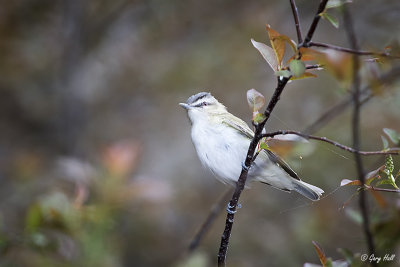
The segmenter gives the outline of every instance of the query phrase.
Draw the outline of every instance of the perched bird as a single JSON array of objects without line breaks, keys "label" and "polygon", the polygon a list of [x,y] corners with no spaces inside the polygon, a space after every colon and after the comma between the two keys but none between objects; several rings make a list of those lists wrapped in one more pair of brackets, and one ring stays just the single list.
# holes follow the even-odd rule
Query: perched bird
[{"label": "perched bird", "polygon": [[[191,133],[192,140],[198,155],[203,165],[209,168],[216,177],[225,183],[235,184],[238,179],[247,154],[250,142],[254,135],[253,132],[244,121],[228,112],[225,106],[214,98],[210,93],[205,92],[201,92],[188,98],[187,103],[180,103],[179,105],[186,109],[190,120],[192,124]],[[301,181],[297,174],[290,168],[288,164],[271,151],[267,150],[262,150],[249,169],[247,181],[258,181],[279,189],[289,192],[293,190],[314,201],[318,200],[325,191],[315,186]]]}]

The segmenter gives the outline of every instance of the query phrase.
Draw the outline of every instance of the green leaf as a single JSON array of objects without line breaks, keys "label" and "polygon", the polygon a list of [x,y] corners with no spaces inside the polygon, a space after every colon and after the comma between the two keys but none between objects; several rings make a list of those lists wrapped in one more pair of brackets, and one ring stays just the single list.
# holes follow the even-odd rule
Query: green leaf
[{"label": "green leaf", "polygon": [[254,116],[253,114],[253,120],[255,124],[258,124],[262,122],[263,120],[264,122],[265,116],[257,111],[255,114]]},{"label": "green leaf", "polygon": [[290,71],[293,75],[294,77],[298,77],[302,76],[305,72],[306,68],[304,62],[300,60],[291,60],[289,64]]},{"label": "green leaf", "polygon": [[332,24],[335,28],[339,28],[339,22],[337,18],[329,14],[325,11],[320,14],[323,19],[325,19]]},{"label": "green leaf", "polygon": [[263,138],[259,143],[259,148],[262,149],[266,150],[270,150],[270,149],[266,141],[266,138]]},{"label": "green leaf", "polygon": [[352,0],[329,0],[326,6],[326,9],[335,8],[339,7],[346,3],[352,3]]},{"label": "green leaf", "polygon": [[29,232],[35,232],[36,230],[40,225],[42,221],[42,214],[40,206],[38,204],[34,204],[29,207],[25,220],[25,229]]},{"label": "green leaf", "polygon": [[392,142],[397,145],[400,145],[400,134],[395,131],[395,130],[388,128],[384,128],[383,130],[385,134],[389,137]]},{"label": "green leaf", "polygon": [[[255,113],[263,107],[265,103],[265,97],[255,89],[251,89],[249,90],[248,90],[246,95],[247,97],[247,101],[250,108],[252,109],[253,113]],[[253,114],[253,120],[255,116]]]},{"label": "green leaf", "polygon": [[278,71],[275,71],[274,75],[278,76],[282,76],[286,78],[289,78],[292,74],[290,71],[286,70],[282,70]]},{"label": "green leaf", "polygon": [[381,136],[382,141],[383,145],[383,150],[385,150],[389,148],[389,144],[387,139],[383,136]]}]

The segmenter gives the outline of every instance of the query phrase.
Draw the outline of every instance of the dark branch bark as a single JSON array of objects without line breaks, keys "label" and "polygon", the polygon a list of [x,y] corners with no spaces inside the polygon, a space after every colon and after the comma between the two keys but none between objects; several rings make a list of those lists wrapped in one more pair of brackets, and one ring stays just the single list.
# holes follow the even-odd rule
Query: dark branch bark
[{"label": "dark branch bark", "polygon": [[389,55],[391,54],[385,53],[381,53],[369,51],[356,50],[354,49],[346,48],[329,44],[316,42],[309,42],[309,46],[312,47],[312,46],[316,47],[320,47],[334,50],[342,52],[350,53],[352,54],[364,56],[379,56],[393,58],[398,58],[400,57]]},{"label": "dark branch bark", "polygon": [[341,144],[325,137],[321,137],[310,135],[305,134],[300,132],[289,130],[279,130],[281,131],[277,131],[269,133],[263,134],[262,137],[273,137],[277,135],[283,135],[292,134],[300,136],[307,139],[311,139],[325,142],[333,145],[341,149],[345,150],[349,152],[367,156],[372,155],[398,155],[400,150],[400,148],[394,148],[389,150],[383,151],[360,151],[350,147]]},{"label": "dark branch bark", "polygon": [[295,23],[295,26],[298,39],[298,44],[301,44],[303,41],[301,30],[300,22],[297,7],[294,0],[290,0],[291,8],[292,10]]},{"label": "dark branch bark", "polygon": [[262,131],[271,114],[273,110],[280,98],[281,93],[289,80],[289,78],[283,78],[282,80],[278,78],[278,84],[272,97],[264,113],[266,119],[260,123],[261,124],[256,125],[255,134],[250,144],[246,158],[232,198],[229,203],[227,209],[227,215],[226,219],[225,228],[221,238],[221,242],[218,255],[218,266],[226,266],[226,256],[228,247],[233,224],[238,202],[241,194],[245,186],[249,169],[254,159],[253,156],[256,150],[258,143],[262,137]]},{"label": "dark branch bark", "polygon": [[321,13],[325,10],[326,5],[328,1],[329,0],[323,0],[321,1],[316,14],[312,23],[310,27],[306,37],[303,43],[300,44],[300,46],[308,47],[310,43],[318,24],[321,17],[320,14]]},{"label": "dark branch bark", "polygon": [[[353,53],[353,58],[352,62],[353,66],[353,108],[354,106],[352,123],[353,143],[354,150],[358,150],[354,154],[358,176],[363,186],[365,185],[365,177],[361,155],[358,151],[360,147],[360,80],[358,72],[360,63],[357,55]],[[367,204],[366,194],[363,189],[360,193],[359,203],[363,219],[363,228],[366,239],[369,252],[369,255],[375,255],[375,246],[372,234],[370,230],[369,219],[369,214]],[[348,10],[344,5],[343,13],[345,30],[352,50],[360,50],[356,39],[356,34],[354,30],[352,19]],[[371,262],[373,266],[377,266],[376,261]]]}]

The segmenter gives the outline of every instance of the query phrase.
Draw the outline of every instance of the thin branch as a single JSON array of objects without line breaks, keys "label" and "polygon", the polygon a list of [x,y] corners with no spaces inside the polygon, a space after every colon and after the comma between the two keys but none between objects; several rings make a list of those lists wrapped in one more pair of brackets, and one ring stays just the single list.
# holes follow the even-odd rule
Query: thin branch
[{"label": "thin branch", "polygon": [[193,239],[190,244],[188,250],[189,252],[193,252],[198,246],[203,238],[210,228],[217,217],[221,212],[224,207],[228,197],[232,194],[232,188],[229,188],[216,203],[215,203],[206,219]]},{"label": "thin branch", "polygon": [[367,189],[375,191],[389,192],[392,193],[400,193],[400,190],[396,189],[392,189],[382,188],[375,187],[367,185],[364,185]]},{"label": "thin branch", "polygon": [[322,137],[305,134],[297,131],[287,130],[279,130],[281,131],[277,131],[263,134],[262,137],[273,137],[277,135],[283,135],[292,134],[300,136],[306,139],[311,139],[325,142],[333,145],[339,148],[352,153],[358,153],[358,154],[367,156],[372,155],[398,155],[400,150],[400,148],[393,148],[388,150],[382,151],[360,151],[350,147],[341,144],[325,137]]},{"label": "thin branch", "polygon": [[376,52],[359,50],[347,48],[342,47],[324,43],[314,42],[309,42],[309,46],[320,47],[335,50],[337,51],[349,53],[357,55],[366,56],[379,56],[393,58],[400,58],[400,57],[396,56],[393,56],[388,53]]},{"label": "thin branch", "polygon": [[322,13],[325,9],[328,0],[323,0],[321,1],[316,14],[312,23],[310,27],[306,37],[303,43],[300,44],[300,46],[308,47],[311,40],[319,22],[320,18],[321,18],[320,13]]},{"label": "thin branch", "polygon": [[319,64],[315,64],[313,65],[306,65],[306,69],[316,69],[323,68],[323,65]]},{"label": "thin branch", "polygon": [[294,0],[290,0],[291,8],[292,10],[295,23],[295,26],[298,39],[298,44],[301,44],[303,41],[301,31],[301,29],[299,17],[298,10]]},{"label": "thin branch", "polygon": [[[353,58],[352,62],[353,68],[353,99],[354,105],[352,125],[353,139],[353,148],[358,151],[354,154],[356,163],[357,171],[360,180],[363,187],[365,184],[365,176],[362,159],[359,151],[360,146],[360,78],[358,72],[360,63],[357,55],[353,53]],[[363,189],[360,193],[359,203],[363,219],[363,226],[364,232],[367,242],[369,252],[369,256],[375,254],[375,246],[373,236],[370,230],[369,219],[369,213],[368,211],[366,195]],[[351,16],[346,6],[344,6],[343,11],[344,25],[347,36],[352,50],[359,50],[359,48],[356,37]],[[377,262],[371,262],[373,266],[377,266]]]},{"label": "thin branch", "polygon": [[279,100],[282,92],[290,78],[283,78],[282,80],[278,77],[278,84],[272,97],[264,113],[266,119],[256,126],[255,130],[255,134],[249,146],[248,152],[239,178],[232,198],[228,204],[227,210],[227,214],[224,232],[221,237],[221,242],[218,255],[218,266],[226,266],[226,256],[228,247],[233,224],[236,211],[239,199],[242,192],[245,186],[249,169],[254,159],[253,156],[256,150],[258,143],[262,137],[262,132],[266,123],[268,120],[275,106]]}]

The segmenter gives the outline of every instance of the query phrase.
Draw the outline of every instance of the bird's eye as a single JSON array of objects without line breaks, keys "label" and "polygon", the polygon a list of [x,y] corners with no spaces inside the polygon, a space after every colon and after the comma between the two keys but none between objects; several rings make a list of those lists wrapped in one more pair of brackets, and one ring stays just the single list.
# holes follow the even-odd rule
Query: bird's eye
[{"label": "bird's eye", "polygon": [[193,107],[200,107],[209,105],[210,104],[206,102],[202,102],[198,104]]}]

